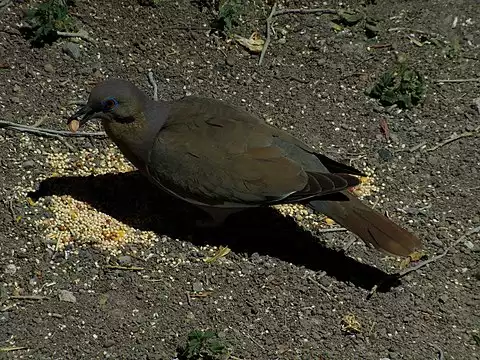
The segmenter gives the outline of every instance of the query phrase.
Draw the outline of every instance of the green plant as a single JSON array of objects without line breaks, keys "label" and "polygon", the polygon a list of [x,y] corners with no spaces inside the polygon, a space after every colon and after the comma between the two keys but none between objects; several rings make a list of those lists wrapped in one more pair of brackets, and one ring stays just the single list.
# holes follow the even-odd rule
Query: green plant
[{"label": "green plant", "polygon": [[218,15],[217,20],[217,24],[219,28],[227,33],[231,32],[232,28],[239,23],[240,18],[244,11],[244,7],[243,0],[225,0],[219,2]]},{"label": "green plant", "polygon": [[393,69],[382,74],[378,80],[366,93],[370,97],[379,99],[382,104],[387,106],[395,104],[402,108],[410,108],[418,104],[422,99],[426,91],[425,82],[423,77],[418,71],[408,68],[405,62],[401,61]]},{"label": "green plant", "polygon": [[212,360],[220,359],[222,355],[228,354],[228,348],[225,340],[219,337],[217,333],[209,330],[207,331],[194,330],[188,334],[187,342],[185,346],[178,349],[178,358],[181,360],[195,360],[199,359]]},{"label": "green plant", "polygon": [[75,1],[73,0],[49,0],[33,8],[29,9],[26,15],[27,22],[30,26],[29,32],[27,32],[27,37],[29,37],[34,45],[42,46],[46,43],[51,43],[58,39],[58,31],[72,31],[76,29],[72,19],[69,15],[69,6],[74,5]]}]

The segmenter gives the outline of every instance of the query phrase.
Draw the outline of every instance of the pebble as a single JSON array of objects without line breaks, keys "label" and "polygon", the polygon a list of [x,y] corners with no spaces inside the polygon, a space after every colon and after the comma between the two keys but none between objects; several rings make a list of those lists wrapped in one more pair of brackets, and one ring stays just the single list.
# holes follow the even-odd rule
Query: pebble
[{"label": "pebble", "polygon": [[58,295],[60,301],[75,303],[76,303],[76,298],[71,291],[65,290],[59,290]]},{"label": "pebble", "polygon": [[446,294],[444,294],[439,297],[439,301],[444,304],[448,301],[448,295]]},{"label": "pebble", "polygon": [[235,62],[235,58],[234,57],[229,55],[230,56],[227,56],[226,60],[226,64],[230,66],[234,66]]},{"label": "pebble", "polygon": [[199,292],[203,291],[203,284],[200,282],[195,282],[192,284],[192,288],[193,292]]},{"label": "pebble", "polygon": [[62,49],[64,53],[74,59],[79,59],[81,55],[80,46],[77,44],[72,42],[68,42],[64,44]]},{"label": "pebble", "polygon": [[390,133],[390,135],[389,136],[392,141],[392,142],[397,143],[401,142],[400,141],[398,135],[394,133]]},{"label": "pebble", "polygon": [[8,264],[5,268],[5,274],[10,275],[14,275],[16,272],[17,271],[17,267],[13,264]]},{"label": "pebble", "polygon": [[378,154],[383,161],[390,161],[393,157],[392,153],[389,150],[385,149],[380,149],[379,151],[378,149]]},{"label": "pebble", "polygon": [[20,103],[20,99],[21,98],[17,97],[14,96],[10,98],[13,103],[18,103],[16,104]]},{"label": "pebble", "polygon": [[111,346],[115,345],[115,341],[112,339],[106,339],[103,345],[106,348],[113,347]]},{"label": "pebble", "polygon": [[470,241],[468,240],[464,242],[464,244],[466,247],[467,248],[470,250],[474,249],[475,245]]},{"label": "pebble", "polygon": [[438,239],[434,239],[432,242],[435,246],[439,247],[443,247],[443,243],[442,241]]},{"label": "pebble", "polygon": [[18,85],[14,85],[13,90],[15,92],[19,92],[21,91],[21,87]]},{"label": "pebble", "polygon": [[122,266],[128,265],[131,264],[132,260],[132,258],[130,256],[126,255],[124,256],[120,256],[118,259],[118,264]]},{"label": "pebble", "polygon": [[52,64],[48,63],[44,65],[44,70],[48,73],[54,73],[55,70]]},{"label": "pebble", "polygon": [[35,166],[35,162],[32,160],[28,160],[22,163],[22,167],[25,169],[33,168]]}]

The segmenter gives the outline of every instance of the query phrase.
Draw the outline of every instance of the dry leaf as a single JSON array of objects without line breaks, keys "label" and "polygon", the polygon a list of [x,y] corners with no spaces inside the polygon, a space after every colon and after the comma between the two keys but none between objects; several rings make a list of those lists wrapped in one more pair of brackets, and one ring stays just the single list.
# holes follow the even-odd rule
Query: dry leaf
[{"label": "dry leaf", "polygon": [[227,247],[225,247],[221,246],[214,255],[215,256],[209,257],[207,257],[203,260],[207,263],[211,263],[214,262],[219,259],[219,258],[224,257],[229,253],[232,251]]},{"label": "dry leaf", "polygon": [[250,52],[255,53],[260,53],[263,49],[265,42],[261,37],[259,33],[258,32],[254,32],[250,37],[249,39],[243,37],[238,35],[234,35],[234,39],[243,46],[247,48]]}]

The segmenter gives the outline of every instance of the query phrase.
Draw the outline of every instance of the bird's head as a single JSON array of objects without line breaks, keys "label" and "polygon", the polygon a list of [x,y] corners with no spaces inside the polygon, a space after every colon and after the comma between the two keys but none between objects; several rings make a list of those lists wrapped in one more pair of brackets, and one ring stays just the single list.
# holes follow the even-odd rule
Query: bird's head
[{"label": "bird's head", "polygon": [[146,99],[146,95],[134,85],[128,81],[117,79],[109,79],[98,84],[91,92],[87,104],[83,106],[67,120],[71,131],[77,131],[79,127],[85,124],[91,119],[101,119],[107,122],[129,123],[135,121],[137,115],[141,114],[143,105]]}]

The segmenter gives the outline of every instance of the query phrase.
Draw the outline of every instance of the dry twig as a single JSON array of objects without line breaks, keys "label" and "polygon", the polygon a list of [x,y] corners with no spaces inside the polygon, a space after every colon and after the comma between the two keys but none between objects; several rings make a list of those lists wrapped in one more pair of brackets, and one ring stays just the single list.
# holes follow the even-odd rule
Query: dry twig
[{"label": "dry twig", "polygon": [[14,296],[9,296],[9,299],[14,300],[47,300],[50,298],[46,296],[34,295],[12,295]]},{"label": "dry twig", "polygon": [[141,271],[145,269],[143,267],[129,266],[111,265],[107,265],[103,267],[106,269],[117,270],[136,271]]},{"label": "dry twig", "polygon": [[0,352],[9,352],[13,351],[24,350],[28,349],[27,347],[23,346],[10,346],[8,347],[0,347]]},{"label": "dry twig", "polygon": [[262,65],[265,55],[267,49],[271,41],[271,36],[273,17],[277,16],[289,14],[337,14],[338,12],[333,9],[316,8],[310,9],[289,9],[277,10],[277,3],[274,3],[271,11],[269,16],[266,21],[267,34],[265,43],[262,50],[259,61],[258,65]]},{"label": "dry twig", "polygon": [[0,120],[0,128],[5,128],[22,132],[26,132],[42,136],[57,137],[55,138],[62,137],[105,137],[107,136],[105,132],[77,132],[63,131],[48,129],[37,128],[32,126],[24,125],[19,124],[8,121]]},{"label": "dry twig", "polygon": [[317,232],[320,233],[340,232],[348,231],[347,230],[347,229],[342,227],[338,227],[340,228],[330,228],[318,229]]},{"label": "dry twig", "polygon": [[467,137],[476,136],[477,134],[480,130],[480,126],[479,126],[472,131],[470,131],[464,132],[460,134],[454,134],[450,136],[450,137],[438,144],[432,147],[433,148],[426,149],[427,152],[435,151],[435,150],[448,144],[459,139]]},{"label": "dry twig", "polygon": [[421,268],[442,258],[448,254],[448,252],[462,242],[468,237],[476,233],[480,232],[480,226],[472,229],[463,235],[452,244],[444,250],[444,252],[427,260],[421,262],[415,266],[405,269],[394,275],[398,278],[400,278],[411,272],[416,271]]},{"label": "dry twig", "polygon": [[[393,28],[389,28],[388,30],[389,32],[400,31],[404,31],[421,34],[439,38],[444,38],[444,36],[440,34],[432,32],[425,31],[423,30],[415,29],[404,27],[397,27]],[[444,43],[448,43],[448,41],[442,40]]]},{"label": "dry twig", "polygon": [[356,241],[357,240],[355,236],[351,235],[352,239],[346,244],[344,246],[342,249],[343,252],[346,252]]},{"label": "dry twig", "polygon": [[466,240],[466,238],[472,235],[480,232],[480,225],[467,232],[459,238],[452,244],[444,250],[444,252],[427,260],[421,262],[415,266],[405,269],[390,276],[378,284],[374,285],[368,294],[367,299],[371,298],[376,292],[379,287],[390,280],[395,279],[399,279],[406,275],[410,273],[418,270],[422,268],[431,263],[435,262],[440,259],[446,256],[450,250],[451,250],[455,247],[462,242]]},{"label": "dry twig", "polygon": [[464,79],[440,79],[434,81],[437,83],[454,83],[473,82],[480,82],[480,78],[468,78]]},{"label": "dry twig", "polygon": [[76,38],[80,38],[90,42],[94,43],[94,40],[90,37],[89,36],[87,32],[83,30],[76,33],[68,32],[63,32],[57,31],[57,35],[60,37]]},{"label": "dry twig", "polygon": [[268,47],[271,41],[271,34],[272,20],[276,10],[277,5],[278,4],[274,3],[270,14],[266,21],[267,33],[267,35],[266,40],[261,53],[258,65],[262,65],[265,54]]},{"label": "dry twig", "polygon": [[441,348],[438,346],[432,343],[429,343],[429,345],[435,348],[438,352],[438,360],[444,360],[445,358],[444,359],[444,354]]},{"label": "dry twig", "polygon": [[153,72],[151,71],[149,71],[147,75],[148,77],[148,79],[153,88],[154,92],[154,93],[153,97],[155,101],[158,101],[158,87],[156,82],[153,76]]}]

